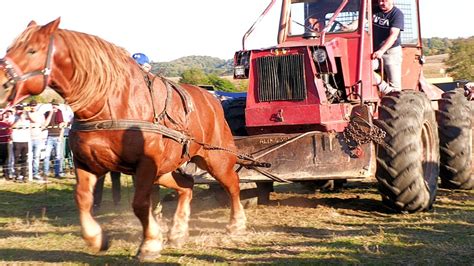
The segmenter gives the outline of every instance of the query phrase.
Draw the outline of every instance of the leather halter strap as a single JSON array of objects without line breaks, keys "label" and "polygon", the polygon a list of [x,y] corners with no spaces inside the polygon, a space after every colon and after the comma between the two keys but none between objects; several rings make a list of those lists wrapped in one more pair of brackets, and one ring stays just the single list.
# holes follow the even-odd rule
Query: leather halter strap
[{"label": "leather halter strap", "polygon": [[7,57],[0,59],[0,65],[4,67],[4,71],[9,79],[9,80],[2,85],[4,89],[5,89],[11,86],[15,86],[18,82],[27,80],[32,77],[40,75],[44,77],[44,89],[48,84],[51,71],[52,58],[54,49],[54,36],[55,35],[51,34],[49,40],[47,55],[45,64],[45,68],[41,70],[37,70],[33,71],[23,74],[21,70],[13,60]]}]

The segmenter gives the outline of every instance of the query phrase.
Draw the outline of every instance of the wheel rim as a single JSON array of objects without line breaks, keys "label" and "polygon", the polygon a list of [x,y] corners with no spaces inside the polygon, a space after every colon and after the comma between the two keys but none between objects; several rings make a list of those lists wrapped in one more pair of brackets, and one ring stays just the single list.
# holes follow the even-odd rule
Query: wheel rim
[{"label": "wheel rim", "polygon": [[435,146],[434,140],[433,129],[428,121],[425,121],[423,125],[421,133],[422,151],[422,162],[423,176],[426,181],[434,173],[436,169],[436,162],[435,153],[433,149]]}]

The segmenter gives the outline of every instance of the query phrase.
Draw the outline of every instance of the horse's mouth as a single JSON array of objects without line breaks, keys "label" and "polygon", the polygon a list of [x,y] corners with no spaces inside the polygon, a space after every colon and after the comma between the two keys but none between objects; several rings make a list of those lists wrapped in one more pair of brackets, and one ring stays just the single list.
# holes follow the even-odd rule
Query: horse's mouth
[{"label": "horse's mouth", "polygon": [[9,85],[11,86],[3,86],[0,90],[0,105],[3,105],[7,103],[8,102],[12,101],[15,95],[14,94],[14,85]]}]

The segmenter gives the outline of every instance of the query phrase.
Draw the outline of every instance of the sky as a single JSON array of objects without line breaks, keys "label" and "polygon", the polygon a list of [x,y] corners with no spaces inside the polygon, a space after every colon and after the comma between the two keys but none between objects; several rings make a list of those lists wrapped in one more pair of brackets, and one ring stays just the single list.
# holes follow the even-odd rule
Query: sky
[{"label": "sky", "polygon": [[[60,28],[78,31],[98,36],[124,48],[131,53],[140,52],[147,54],[152,61],[164,62],[191,55],[204,55],[227,59],[233,58],[234,52],[242,48],[242,37],[271,1],[266,0],[103,0],[16,0],[12,1],[2,1],[0,21],[0,58],[4,55],[8,46],[26,27],[32,19],[42,25],[61,17]],[[474,23],[471,16],[472,12],[473,0],[420,0],[421,16],[421,33],[424,38],[435,37],[444,37],[453,38],[474,36]],[[257,27],[246,43],[246,49],[267,47],[276,44],[277,24],[279,17],[280,0],[278,0],[271,12]]]}]

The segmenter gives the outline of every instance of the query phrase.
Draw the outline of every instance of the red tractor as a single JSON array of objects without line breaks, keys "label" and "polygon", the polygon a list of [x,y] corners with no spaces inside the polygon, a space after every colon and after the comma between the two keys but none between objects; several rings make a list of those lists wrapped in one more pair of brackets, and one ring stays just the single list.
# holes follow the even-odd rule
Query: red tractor
[{"label": "red tractor", "polygon": [[[463,89],[445,92],[425,81],[422,70],[424,59],[422,53],[418,0],[396,0],[395,5],[402,10],[405,16],[405,29],[402,33],[403,58],[402,91],[390,93],[381,97],[375,80],[372,41],[372,7],[378,3],[371,0],[283,0],[278,28],[278,44],[273,47],[255,50],[245,50],[245,42],[255,25],[244,35],[242,50],[235,53],[234,64],[234,79],[248,79],[247,97],[242,100],[223,102],[231,126],[234,131],[239,152],[252,155],[254,159],[270,163],[270,168],[250,165],[239,170],[242,182],[256,182],[260,188],[269,192],[271,188],[269,181],[314,182],[329,181],[338,183],[344,180],[376,177],[383,202],[390,207],[400,212],[415,212],[431,209],[436,196],[439,176],[443,187],[462,189],[473,189],[474,181],[472,174],[472,134],[471,107]],[[320,24],[318,31],[309,27],[310,18],[317,18]],[[274,5],[273,0],[261,17]]]}]

